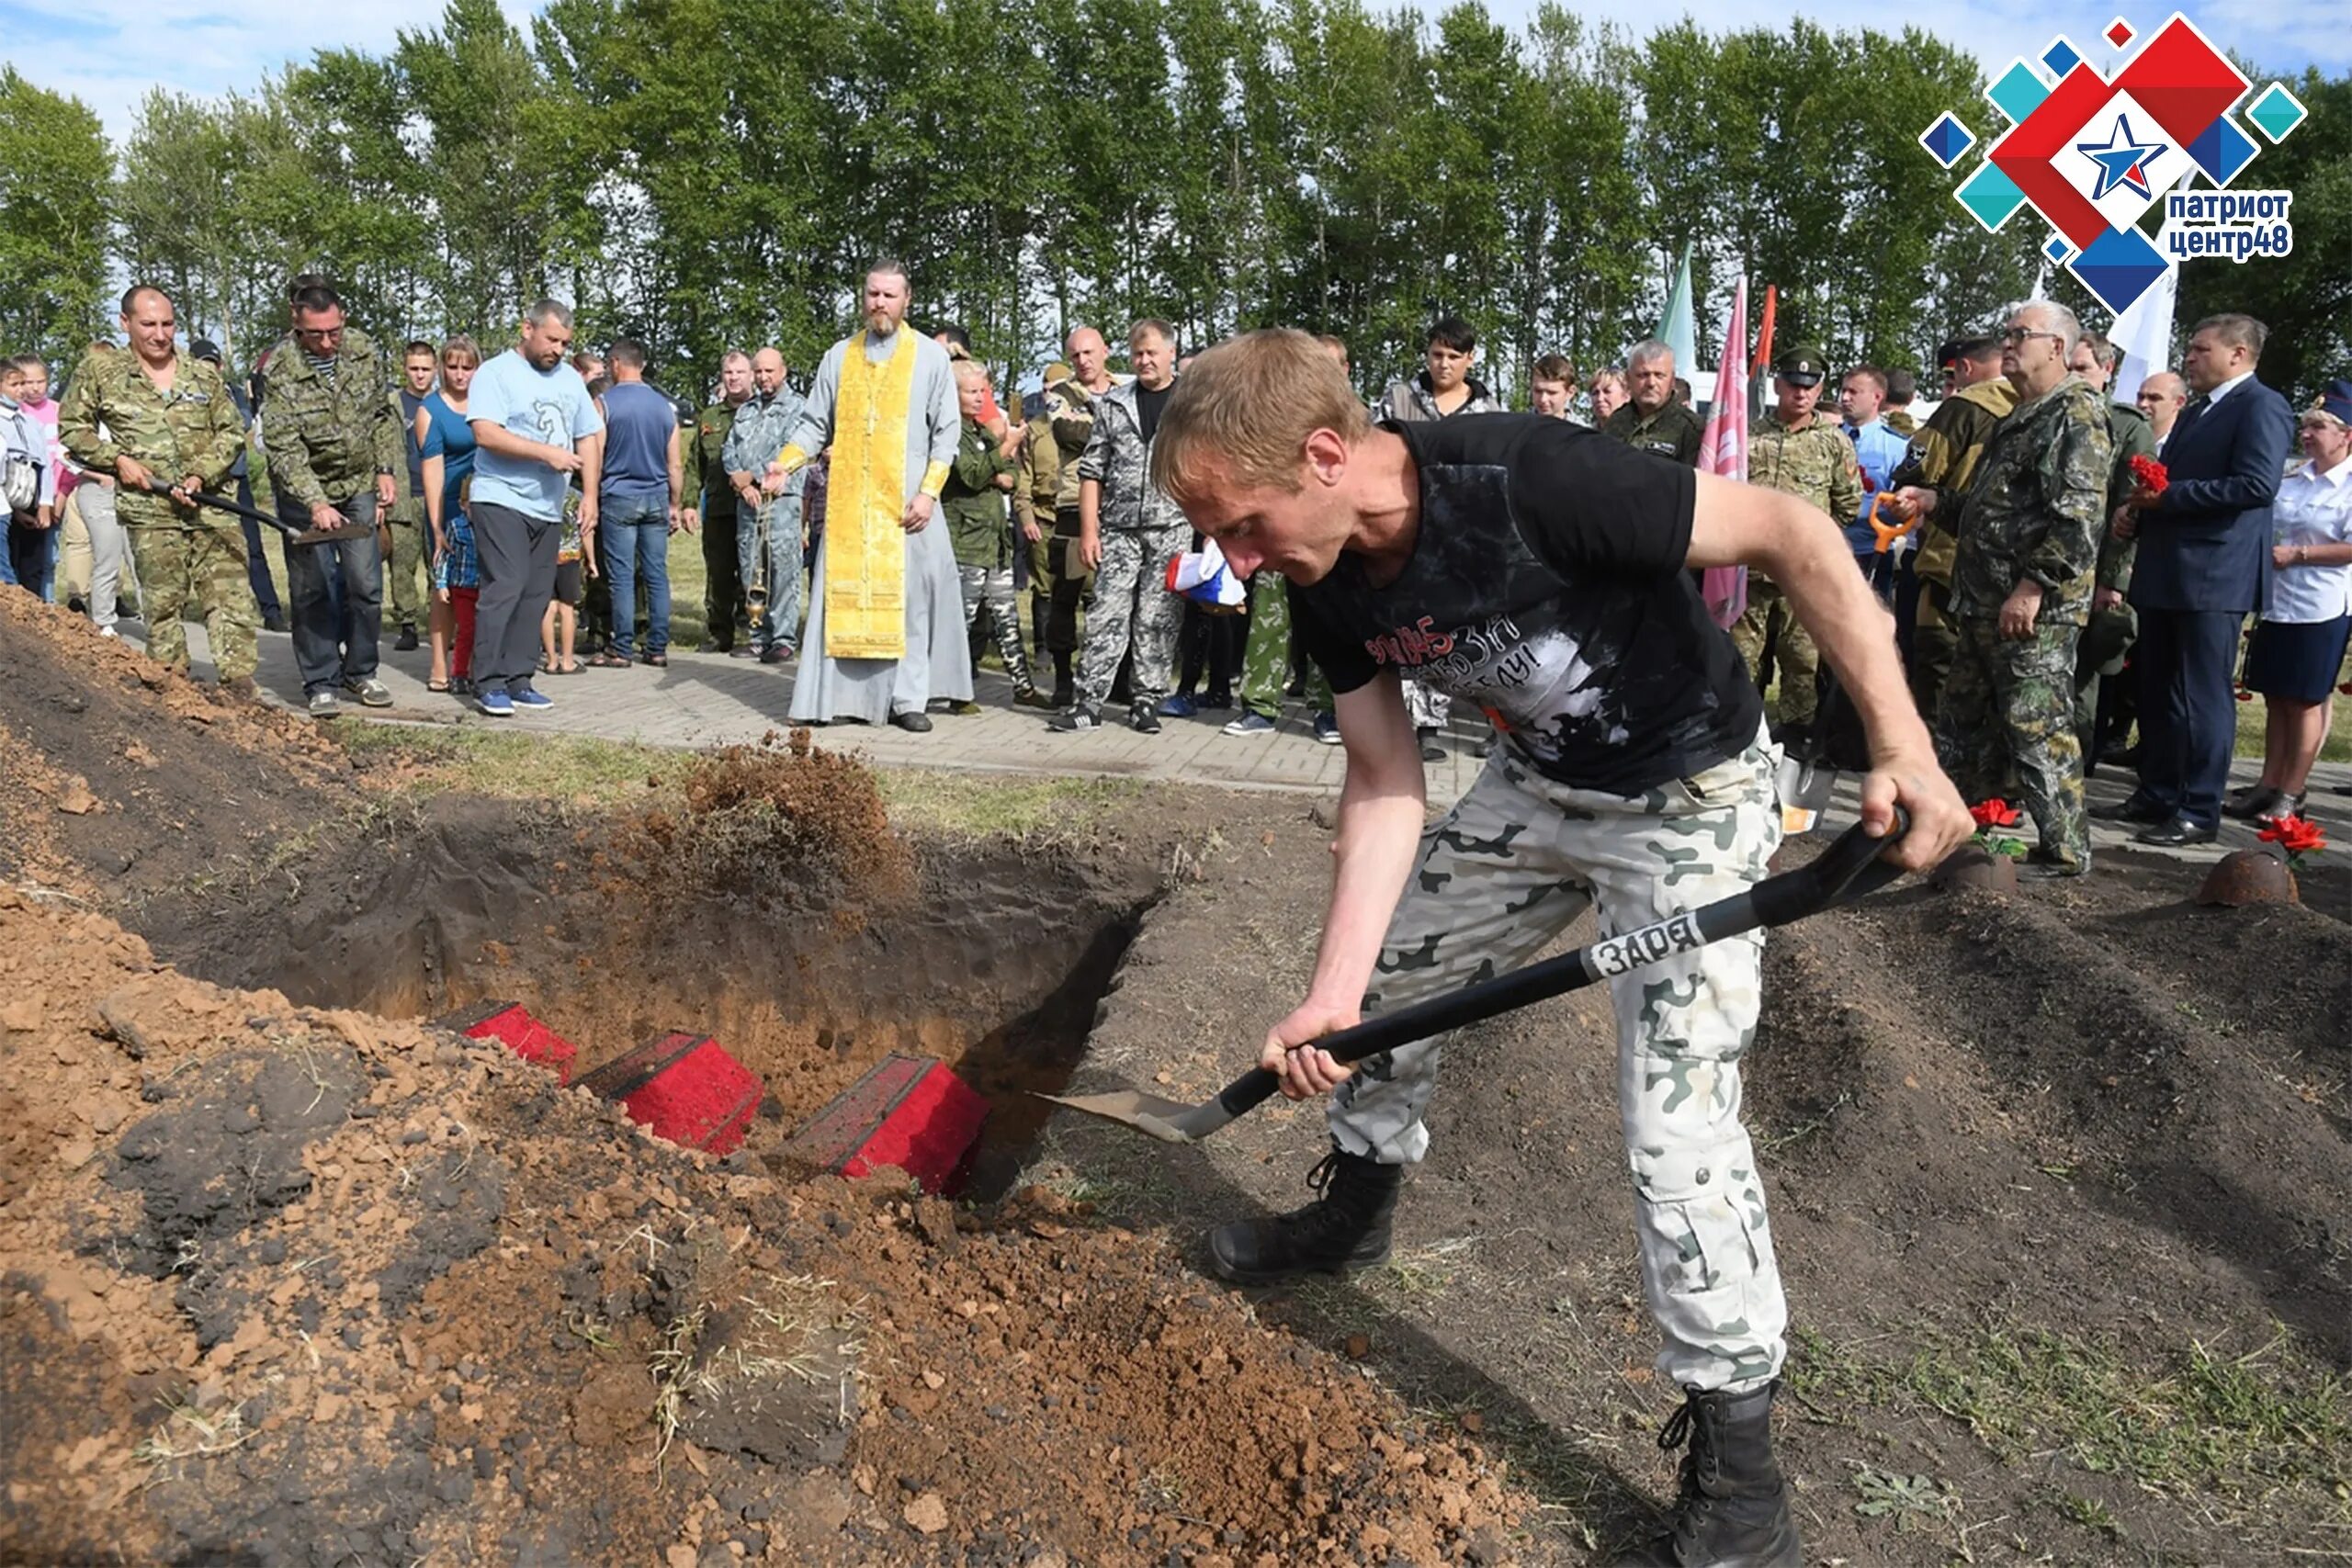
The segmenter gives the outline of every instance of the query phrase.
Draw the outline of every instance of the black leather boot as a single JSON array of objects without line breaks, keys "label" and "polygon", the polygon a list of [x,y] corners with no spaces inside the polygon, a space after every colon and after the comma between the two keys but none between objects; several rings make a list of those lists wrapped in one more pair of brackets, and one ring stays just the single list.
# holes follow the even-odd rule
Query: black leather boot
[{"label": "black leather boot", "polygon": [[1740,1394],[1688,1388],[1686,1404],[1666,1422],[1658,1445],[1668,1452],[1688,1441],[1689,1450],[1681,1461],[1679,1489],[1666,1534],[1614,1562],[1614,1568],[1803,1568],[1802,1548],[1784,1479],[1771,1452],[1769,1415],[1777,1382]]},{"label": "black leather boot", "polygon": [[1392,1216],[1405,1168],[1351,1154],[1337,1147],[1308,1174],[1308,1186],[1317,1193],[1316,1201],[1286,1214],[1232,1223],[1213,1231],[1207,1239],[1213,1269],[1227,1281],[1260,1285],[1310,1272],[1342,1274],[1378,1264],[1389,1255]]}]

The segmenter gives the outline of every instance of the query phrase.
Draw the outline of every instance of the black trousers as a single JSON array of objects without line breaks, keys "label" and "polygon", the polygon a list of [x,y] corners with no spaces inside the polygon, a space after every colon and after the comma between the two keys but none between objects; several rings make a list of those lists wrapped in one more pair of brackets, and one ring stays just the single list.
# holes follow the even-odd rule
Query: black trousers
[{"label": "black trousers", "polygon": [[476,609],[475,666],[479,689],[519,691],[528,686],[536,669],[540,644],[540,626],[554,592],[561,525],[559,520],[536,518],[499,504],[476,502],[469,513],[481,568],[481,585]]}]

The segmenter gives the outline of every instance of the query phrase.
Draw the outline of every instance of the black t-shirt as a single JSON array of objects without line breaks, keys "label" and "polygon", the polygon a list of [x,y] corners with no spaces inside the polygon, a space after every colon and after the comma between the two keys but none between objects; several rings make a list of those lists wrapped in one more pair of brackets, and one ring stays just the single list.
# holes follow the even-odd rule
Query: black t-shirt
[{"label": "black t-shirt", "polygon": [[1141,437],[1147,446],[1153,441],[1160,415],[1173,389],[1172,379],[1156,390],[1144,388],[1139,382],[1136,386],[1136,397]]},{"label": "black t-shirt", "polygon": [[1563,784],[1630,797],[1734,756],[1757,738],[1762,702],[1728,636],[1712,621],[1685,566],[1692,530],[1694,470],[1563,422],[1521,413],[1385,426],[1405,441],[1418,470],[1421,509],[1413,556],[1395,583],[1371,587],[1360,558],[1343,553],[1323,581],[1289,590],[1297,636],[1339,692],[1359,689],[1386,665],[1484,708],[1533,767]]}]

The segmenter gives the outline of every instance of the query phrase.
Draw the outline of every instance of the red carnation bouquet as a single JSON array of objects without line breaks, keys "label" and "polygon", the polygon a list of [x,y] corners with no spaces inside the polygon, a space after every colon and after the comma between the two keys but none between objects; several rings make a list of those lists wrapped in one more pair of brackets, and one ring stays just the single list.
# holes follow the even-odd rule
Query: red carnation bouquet
[{"label": "red carnation bouquet", "polygon": [[2168,486],[2168,473],[2164,464],[2152,456],[2135,455],[2129,459],[2129,467],[2138,489],[2136,500],[2152,501],[2163,493]]},{"label": "red carnation bouquet", "polygon": [[1970,807],[1970,814],[1979,829],[1974,840],[1991,853],[2013,859],[2024,852],[2026,846],[2020,839],[1996,835],[1996,830],[2015,826],[2021,818],[2020,812],[2003,799],[1995,796]]},{"label": "red carnation bouquet", "polygon": [[2290,815],[2269,819],[2256,835],[2260,840],[2277,844],[2285,852],[2290,868],[2300,865],[2304,856],[2324,850],[2327,844],[2325,830],[2321,825],[2303,817]]}]

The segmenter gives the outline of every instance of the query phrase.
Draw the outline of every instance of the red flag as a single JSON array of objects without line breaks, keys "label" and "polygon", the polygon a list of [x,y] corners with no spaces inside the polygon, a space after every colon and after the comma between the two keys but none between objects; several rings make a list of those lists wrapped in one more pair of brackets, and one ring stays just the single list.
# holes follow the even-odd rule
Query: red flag
[{"label": "red flag", "polygon": [[1760,377],[1769,369],[1771,362],[1777,299],[1777,286],[1768,285],[1766,298],[1762,309],[1757,347],[1751,368],[1751,374]]},{"label": "red flag", "polygon": [[[1744,482],[1747,474],[1748,423],[1748,378],[1743,364],[1747,318],[1747,281],[1744,276],[1736,286],[1726,325],[1713,404],[1704,428],[1698,467],[1703,471]],[[1703,574],[1702,591],[1713,619],[1727,629],[1737,621],[1747,604],[1746,568],[1708,568]],[[1770,333],[1768,302],[1766,334]]]}]

